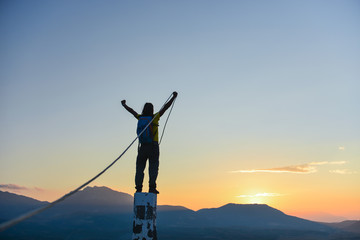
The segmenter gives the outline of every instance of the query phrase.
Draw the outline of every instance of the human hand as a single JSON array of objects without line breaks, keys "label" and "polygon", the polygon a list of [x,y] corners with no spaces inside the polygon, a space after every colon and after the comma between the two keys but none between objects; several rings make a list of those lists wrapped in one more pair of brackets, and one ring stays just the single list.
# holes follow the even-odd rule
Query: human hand
[{"label": "human hand", "polygon": [[126,105],[126,100],[122,100],[121,103],[123,106]]},{"label": "human hand", "polygon": [[178,94],[175,90],[173,93],[174,97],[177,97]]}]

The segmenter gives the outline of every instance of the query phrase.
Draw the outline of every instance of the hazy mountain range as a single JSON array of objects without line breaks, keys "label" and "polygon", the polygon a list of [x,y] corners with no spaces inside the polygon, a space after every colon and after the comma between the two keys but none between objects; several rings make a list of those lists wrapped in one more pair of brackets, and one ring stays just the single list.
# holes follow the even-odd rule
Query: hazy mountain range
[{"label": "hazy mountain range", "polygon": [[[360,221],[348,221],[331,224],[325,224],[311,221],[287,215],[278,210],[262,204],[228,204],[218,208],[204,209],[195,211],[179,206],[159,205],[157,211],[158,215],[157,220],[158,235],[161,240],[170,240],[184,239],[188,240],[197,239],[201,240],[210,239],[240,239],[244,240],[249,239],[302,239],[331,240],[342,239],[351,240],[360,239]],[[5,231],[0,234],[0,239],[131,239],[132,231],[132,219],[133,197],[128,194],[115,191],[105,187],[88,187],[52,208]],[[0,191],[0,223],[31,210],[49,203],[10,193]]]}]

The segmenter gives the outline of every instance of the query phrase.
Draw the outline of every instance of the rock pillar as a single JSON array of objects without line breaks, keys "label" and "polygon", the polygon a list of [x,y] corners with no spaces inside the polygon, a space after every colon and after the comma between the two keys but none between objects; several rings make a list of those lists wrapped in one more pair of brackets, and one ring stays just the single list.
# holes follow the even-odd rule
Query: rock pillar
[{"label": "rock pillar", "polygon": [[157,195],[153,193],[135,193],[134,200],[134,210],[133,233],[133,240],[157,240],[156,221]]}]

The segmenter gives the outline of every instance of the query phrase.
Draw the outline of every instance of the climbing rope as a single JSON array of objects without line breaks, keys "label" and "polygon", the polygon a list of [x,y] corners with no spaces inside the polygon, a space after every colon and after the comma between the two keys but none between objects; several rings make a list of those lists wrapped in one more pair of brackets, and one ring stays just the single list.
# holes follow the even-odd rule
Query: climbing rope
[{"label": "climbing rope", "polygon": [[[140,133],[118,157],[109,165],[103,170],[94,177],[89,180],[74,190],[66,194],[60,198],[52,202],[47,205],[34,210],[20,216],[16,218],[0,224],[0,232],[1,232],[27,219],[48,209],[60,202],[63,201],[72,195],[76,193],[99,177],[115,164],[128,150],[150,125],[152,123],[159,113],[159,111],[148,124]],[[167,104],[170,99],[172,95],[172,93],[170,96],[165,102],[161,109]],[[163,135],[164,133],[165,128],[164,126]]]},{"label": "climbing rope", "polygon": [[173,108],[175,104],[176,98],[175,98],[172,104],[171,108],[169,112],[166,120],[164,126],[161,137],[159,142],[159,146],[160,145],[165,131],[168,120],[171,114]]}]

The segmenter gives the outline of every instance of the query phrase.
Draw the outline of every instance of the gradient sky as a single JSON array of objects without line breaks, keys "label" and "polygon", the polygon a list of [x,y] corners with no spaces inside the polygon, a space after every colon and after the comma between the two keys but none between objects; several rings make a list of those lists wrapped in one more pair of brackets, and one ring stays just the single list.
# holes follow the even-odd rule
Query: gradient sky
[{"label": "gradient sky", "polygon": [[[150,100],[158,110],[175,89],[179,94],[160,148],[159,204],[181,205],[195,210],[206,207],[218,207],[227,203],[264,203],[294,215],[311,218],[334,219],[324,214],[351,219],[360,219],[360,93],[360,2],[351,0],[337,1],[216,1],[212,0],[186,1],[51,1],[1,0],[0,5],[0,132],[0,190],[15,192],[43,200],[54,200],[90,179],[115,159],[135,137],[136,120],[122,108],[120,101],[125,98],[129,106],[140,112],[144,103]],[[114,167],[91,185],[107,186],[119,191],[133,194],[136,151],[135,145]],[[160,120],[161,128],[165,121],[164,117]]]}]

